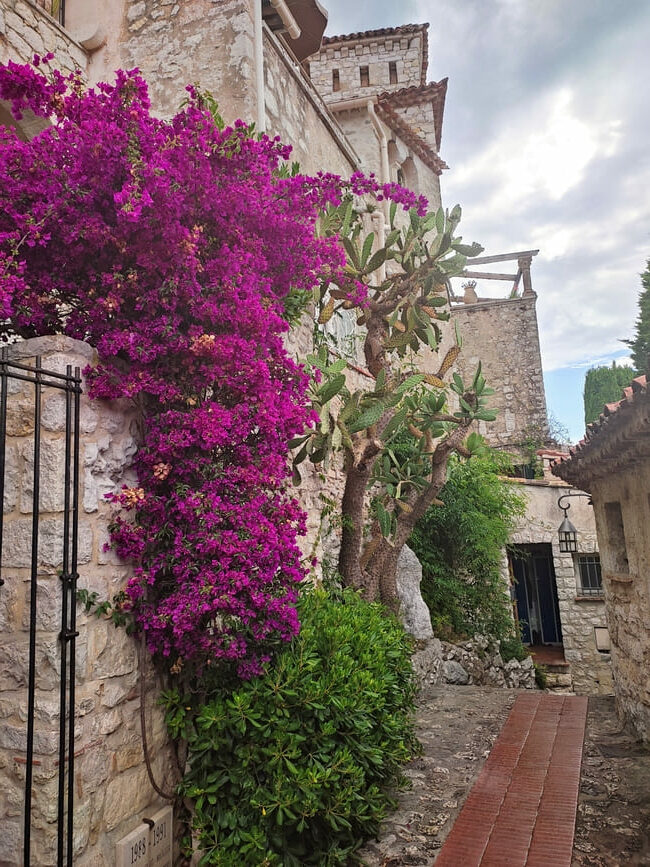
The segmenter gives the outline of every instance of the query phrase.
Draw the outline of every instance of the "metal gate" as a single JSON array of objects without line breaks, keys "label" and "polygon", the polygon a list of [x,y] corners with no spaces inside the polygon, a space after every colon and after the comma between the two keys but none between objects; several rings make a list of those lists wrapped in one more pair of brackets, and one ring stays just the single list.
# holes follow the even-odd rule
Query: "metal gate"
[{"label": "metal gate", "polygon": [[[80,368],[68,365],[65,374],[42,369],[40,356],[36,358],[34,366],[10,361],[5,347],[0,356],[0,501],[4,503],[7,429],[7,411],[12,399],[12,385],[19,381],[30,384],[29,389],[33,395],[33,473],[29,594],[29,657],[28,664],[24,815],[23,822],[23,857],[25,865],[31,865],[32,805],[36,687],[37,612],[41,465],[41,418],[43,397],[52,389],[63,392],[65,403],[65,450],[63,488],[63,528],[61,542],[60,605],[60,657],[57,824],[57,865],[71,867],[73,859],[74,738],[75,682],[76,608],[79,490],[79,427],[81,384]],[[0,531],[0,568],[2,561],[3,527]],[[0,573],[0,593],[5,582]]]}]

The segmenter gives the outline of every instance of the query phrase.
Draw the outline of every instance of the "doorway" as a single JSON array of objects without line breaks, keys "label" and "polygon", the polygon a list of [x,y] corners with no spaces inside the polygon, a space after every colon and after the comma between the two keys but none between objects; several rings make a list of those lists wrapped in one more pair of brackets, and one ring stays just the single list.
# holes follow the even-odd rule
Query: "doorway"
[{"label": "doorway", "polygon": [[513,547],[509,553],[509,561],[514,582],[517,617],[522,631],[522,640],[526,645],[561,645],[562,636],[556,580],[553,563],[551,544],[533,544]]}]

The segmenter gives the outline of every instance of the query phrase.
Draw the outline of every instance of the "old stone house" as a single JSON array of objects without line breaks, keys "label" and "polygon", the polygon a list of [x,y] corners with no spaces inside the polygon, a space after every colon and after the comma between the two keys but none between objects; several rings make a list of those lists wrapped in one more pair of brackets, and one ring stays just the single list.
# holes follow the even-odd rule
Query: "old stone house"
[{"label": "old stone house", "polygon": [[[109,79],[114,68],[138,66],[149,83],[154,112],[170,117],[181,103],[186,82],[196,82],[216,96],[226,121],[242,117],[293,145],[294,155],[306,172],[325,170],[348,176],[359,167],[385,181],[398,181],[426,195],[434,206],[440,203],[440,177],[446,166],[440,155],[447,80],[427,83],[427,25],[409,25],[323,39],[327,17],[317,0],[193,0],[110,0],[98,5],[79,0],[0,0],[0,60],[28,61],[34,53],[55,52],[54,63],[67,72],[80,67],[88,84]],[[73,844],[75,864],[115,865],[117,841],[124,841],[122,853],[149,833],[141,818],[157,815],[165,802],[153,791],[142,755],[139,692],[144,677],[146,695],[154,689],[130,639],[107,623],[79,615],[77,645],[78,710],[75,731],[75,815]],[[26,761],[24,716],[27,600],[30,451],[34,428],[25,408],[31,397],[17,388],[8,440],[3,573],[14,578],[0,590],[0,625],[11,638],[0,648],[0,864],[21,864],[22,807]],[[509,299],[452,304],[465,341],[461,373],[481,358],[502,403],[496,427],[484,431],[495,445],[510,449],[521,445],[524,431],[534,425],[545,434],[546,415],[535,311],[535,296],[529,284],[530,262],[521,262],[524,291]],[[103,550],[110,518],[102,496],[128,479],[128,465],[136,447],[134,422],[126,407],[92,405],[82,395],[80,558],[85,586],[107,599],[125,578],[126,568]],[[555,571],[554,584],[546,567],[552,610],[559,613],[564,635],[540,633],[546,643],[563,641],[567,658],[585,671],[573,679],[586,692],[594,687],[595,654],[590,645],[597,602],[576,603],[580,560],[559,557],[555,543],[557,481],[519,480],[530,496],[529,516],[514,541],[522,547],[522,563],[538,563],[536,545]],[[36,682],[35,778],[32,843],[35,863],[51,863],[56,845],[58,625],[44,614],[36,624],[43,674]],[[58,338],[33,341],[12,350],[9,358],[22,363],[42,354],[44,366],[64,372],[66,364],[83,366],[93,358],[90,347]],[[164,789],[172,785],[174,773],[161,716],[151,700],[145,708],[154,777]],[[52,394],[42,424],[53,491],[63,472],[64,427],[58,395]],[[58,591],[59,553],[54,549],[38,567],[43,612]],[[321,482],[315,474],[305,480],[302,497],[309,514],[309,546],[319,535]],[[56,495],[48,502],[46,520],[56,538],[64,506]],[[291,349],[302,358],[310,349],[311,329],[305,328],[295,333]],[[327,491],[340,495],[341,477],[334,467],[327,479]],[[21,133],[29,138],[38,128],[27,116],[21,123]],[[542,572],[534,571],[528,583],[539,593]],[[593,554],[593,535],[586,529],[584,554]],[[12,122],[0,104],[0,123]],[[587,509],[579,522],[588,528],[590,517]]]},{"label": "old stone house", "polygon": [[597,534],[603,563],[603,582],[615,691],[618,709],[623,718],[631,723],[644,742],[650,740],[650,537],[648,531],[650,520],[650,395],[647,374],[634,379],[619,403],[606,405],[599,419],[588,427],[585,437],[565,458],[553,464],[552,471],[557,477],[590,493],[594,504]]}]

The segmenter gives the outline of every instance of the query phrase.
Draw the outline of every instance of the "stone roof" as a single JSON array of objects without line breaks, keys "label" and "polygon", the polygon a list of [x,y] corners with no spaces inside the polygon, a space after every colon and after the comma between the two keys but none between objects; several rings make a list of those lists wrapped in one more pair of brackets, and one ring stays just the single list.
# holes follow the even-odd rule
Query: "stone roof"
[{"label": "stone roof", "polygon": [[553,473],[571,484],[588,491],[594,480],[631,467],[637,463],[647,463],[650,459],[650,392],[647,375],[643,375],[634,379],[629,387],[623,389],[623,398],[615,403],[606,404],[598,420],[588,426],[584,438],[570,450],[569,456],[554,463],[552,467]]},{"label": "stone roof", "polygon": [[378,95],[380,106],[383,100],[392,107],[407,107],[427,102],[431,103],[433,110],[436,135],[436,145],[438,152],[440,149],[444,110],[448,83],[448,77],[440,81],[416,86],[412,86],[393,92],[386,91]]},{"label": "stone roof", "polygon": [[399,135],[401,139],[435,174],[440,175],[448,166],[436,152],[397,112],[392,106],[390,100],[380,98],[377,105],[377,112],[390,128]]},{"label": "stone roof", "polygon": [[411,24],[394,27],[384,28],[348,34],[324,37],[322,41],[322,47],[343,42],[356,42],[369,39],[393,36],[399,37],[417,33],[421,33],[423,38],[422,43],[422,54],[421,85],[425,85],[428,65],[428,33],[429,23],[422,24]]}]

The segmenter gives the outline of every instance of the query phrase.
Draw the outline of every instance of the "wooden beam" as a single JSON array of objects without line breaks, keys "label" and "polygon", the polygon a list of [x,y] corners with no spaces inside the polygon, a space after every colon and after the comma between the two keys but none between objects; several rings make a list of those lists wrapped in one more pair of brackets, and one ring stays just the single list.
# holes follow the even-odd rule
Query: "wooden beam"
[{"label": "wooden beam", "polygon": [[522,251],[491,256],[472,257],[469,264],[473,265],[478,264],[486,264],[512,260],[516,260],[523,257],[534,257],[539,253],[539,249],[535,250]]},{"label": "wooden beam", "polygon": [[460,276],[473,279],[478,279],[499,280],[503,281],[514,282],[518,280],[519,274],[490,273],[488,272],[478,272],[466,270]]}]

